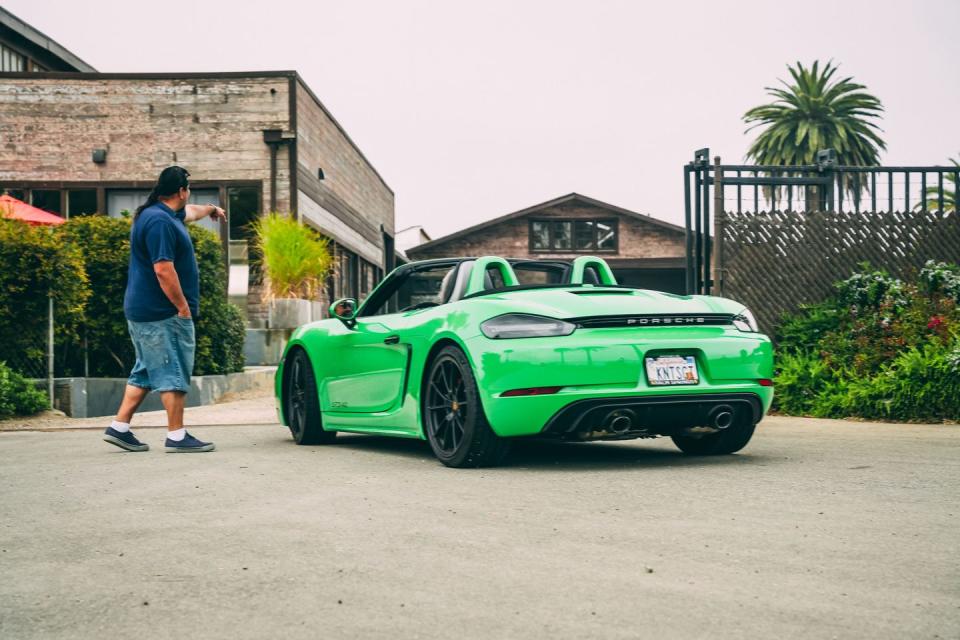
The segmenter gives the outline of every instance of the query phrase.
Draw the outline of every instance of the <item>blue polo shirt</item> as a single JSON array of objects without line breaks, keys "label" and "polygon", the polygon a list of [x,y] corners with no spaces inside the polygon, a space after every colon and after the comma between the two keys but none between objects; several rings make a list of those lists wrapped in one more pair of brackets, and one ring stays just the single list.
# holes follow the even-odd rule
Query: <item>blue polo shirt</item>
[{"label": "blue polo shirt", "polygon": [[124,301],[124,311],[127,319],[136,322],[151,322],[167,319],[177,314],[176,308],[162,291],[154,269],[154,264],[161,261],[171,261],[179,277],[181,288],[194,318],[198,317],[199,289],[199,274],[193,245],[185,223],[185,211],[174,211],[162,203],[158,203],[143,210],[132,224],[130,239],[130,257],[127,286]]}]

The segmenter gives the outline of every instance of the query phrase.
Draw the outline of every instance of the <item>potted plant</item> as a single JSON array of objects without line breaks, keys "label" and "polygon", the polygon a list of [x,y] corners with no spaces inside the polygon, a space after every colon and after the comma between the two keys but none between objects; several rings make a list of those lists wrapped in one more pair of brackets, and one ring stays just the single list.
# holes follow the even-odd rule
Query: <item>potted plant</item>
[{"label": "potted plant", "polygon": [[272,329],[291,329],[319,318],[321,305],[317,300],[333,264],[329,241],[310,228],[291,217],[274,212],[262,217],[253,224],[255,242],[261,264],[268,303],[268,326]]}]

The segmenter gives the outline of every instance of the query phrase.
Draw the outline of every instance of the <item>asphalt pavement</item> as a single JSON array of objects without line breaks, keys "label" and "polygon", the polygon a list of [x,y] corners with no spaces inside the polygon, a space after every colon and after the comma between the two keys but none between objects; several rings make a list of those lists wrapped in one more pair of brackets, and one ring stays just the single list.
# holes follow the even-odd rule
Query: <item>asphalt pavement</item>
[{"label": "asphalt pavement", "polygon": [[144,428],[138,433],[154,450],[130,454],[103,443],[97,430],[0,432],[0,638],[960,638],[960,426],[881,424],[772,417],[762,423],[752,443],[739,455],[716,458],[685,458],[668,439],[571,445],[524,442],[504,469],[451,470],[436,463],[424,442],[345,435],[333,446],[300,447],[276,424],[192,427],[197,436],[217,442],[216,453],[187,455],[162,453],[163,430]]}]

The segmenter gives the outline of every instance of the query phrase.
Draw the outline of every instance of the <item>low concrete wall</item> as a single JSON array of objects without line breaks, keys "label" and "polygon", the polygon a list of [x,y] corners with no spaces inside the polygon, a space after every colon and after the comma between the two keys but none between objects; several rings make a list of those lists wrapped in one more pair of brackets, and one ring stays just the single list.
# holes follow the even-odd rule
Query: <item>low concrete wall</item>
[{"label": "low concrete wall", "polygon": [[292,329],[267,329],[247,328],[244,345],[244,356],[246,366],[273,366],[279,364],[284,349],[293,331]]},{"label": "low concrete wall", "polygon": [[[114,415],[118,409],[126,384],[126,378],[58,378],[55,382],[54,407],[75,418],[82,418]],[[249,367],[240,373],[222,375],[196,376],[191,378],[191,389],[187,396],[186,406],[190,407],[214,404],[226,393],[257,390],[272,391],[276,367]],[[162,410],[159,394],[151,392],[140,407],[140,411]]]}]

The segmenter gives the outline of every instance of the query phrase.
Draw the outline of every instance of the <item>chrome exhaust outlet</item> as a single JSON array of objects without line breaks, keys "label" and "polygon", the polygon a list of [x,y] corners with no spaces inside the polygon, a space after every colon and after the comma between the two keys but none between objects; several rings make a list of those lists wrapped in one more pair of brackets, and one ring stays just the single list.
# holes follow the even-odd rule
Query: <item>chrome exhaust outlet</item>
[{"label": "chrome exhaust outlet", "polygon": [[635,414],[629,410],[616,410],[609,413],[604,420],[604,428],[609,431],[616,434],[622,434],[630,431],[634,424]]},{"label": "chrome exhaust outlet", "polygon": [[723,403],[712,408],[708,414],[707,420],[708,426],[720,430],[724,430],[732,426],[734,418],[734,411],[732,407]]}]

